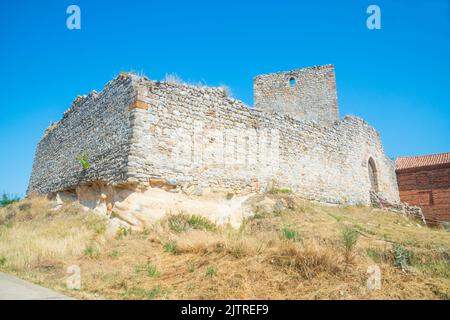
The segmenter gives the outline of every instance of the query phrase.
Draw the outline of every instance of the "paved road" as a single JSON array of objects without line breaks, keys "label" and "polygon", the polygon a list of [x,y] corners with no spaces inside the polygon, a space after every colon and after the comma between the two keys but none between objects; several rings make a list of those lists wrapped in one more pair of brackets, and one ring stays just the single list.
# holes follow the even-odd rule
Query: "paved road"
[{"label": "paved road", "polygon": [[10,275],[0,272],[0,300],[62,300],[73,299],[66,296],[60,294],[48,289],[31,283]]}]

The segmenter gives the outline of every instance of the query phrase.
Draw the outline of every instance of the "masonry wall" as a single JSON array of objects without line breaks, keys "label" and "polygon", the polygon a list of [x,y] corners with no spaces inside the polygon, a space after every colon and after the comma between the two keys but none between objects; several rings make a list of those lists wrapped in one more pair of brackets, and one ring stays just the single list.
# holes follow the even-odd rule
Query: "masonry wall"
[{"label": "masonry wall", "polygon": [[450,164],[438,166],[406,169],[397,171],[397,176],[400,193],[400,197],[402,201],[412,205],[416,205],[421,207],[427,221],[432,224],[450,220]]},{"label": "masonry wall", "polygon": [[[103,181],[114,185],[126,183],[138,183],[147,184],[155,179],[162,179],[171,184],[195,190],[195,194],[203,194],[210,190],[221,190],[239,193],[265,191],[269,189],[275,180],[279,187],[289,188],[307,198],[332,203],[369,204],[371,186],[368,170],[368,161],[372,157],[376,167],[379,192],[390,202],[399,202],[397,185],[393,162],[385,156],[378,133],[363,120],[353,117],[348,117],[327,125],[312,121],[299,121],[288,115],[274,114],[249,108],[237,100],[230,98],[221,88],[198,87],[181,84],[150,81],[144,77],[121,76],[107,84],[101,92],[77,99],[61,121],[47,130],[37,149],[28,193],[47,193],[71,188],[96,181]],[[83,151],[87,152],[91,167],[84,171],[76,158]]]},{"label": "masonry wall", "polygon": [[[127,162],[130,145],[130,136],[131,132],[129,106],[135,95],[131,78],[124,76],[119,76],[118,78],[108,83],[100,93],[93,92],[86,96],[77,98],[61,120],[47,129],[37,148],[33,165],[32,173],[27,193],[47,193],[62,190],[86,183],[99,180],[116,184],[126,181]],[[88,156],[89,169],[84,170],[76,157],[85,151]]]},{"label": "masonry wall", "polygon": [[371,188],[368,171],[368,161],[371,156],[376,164],[379,190],[391,202],[399,202],[394,163],[385,155],[377,132],[360,118],[348,117],[332,125],[325,126],[315,122],[299,121],[291,117],[250,109],[238,101],[227,97],[224,91],[218,88],[195,87],[186,85],[156,82],[140,79],[136,83],[138,99],[147,107],[132,109],[133,137],[129,160],[131,180],[144,181],[154,178],[163,178],[182,186],[196,186],[201,191],[210,188],[240,191],[265,191],[274,179],[282,187],[288,187],[308,198],[333,203],[370,204],[369,192]]},{"label": "masonry wall", "polygon": [[326,125],[330,125],[339,120],[334,67],[332,65],[328,65],[289,71],[257,76],[254,79],[254,102],[255,108],[268,112],[276,112],[282,114],[287,114],[299,120],[316,121]]}]

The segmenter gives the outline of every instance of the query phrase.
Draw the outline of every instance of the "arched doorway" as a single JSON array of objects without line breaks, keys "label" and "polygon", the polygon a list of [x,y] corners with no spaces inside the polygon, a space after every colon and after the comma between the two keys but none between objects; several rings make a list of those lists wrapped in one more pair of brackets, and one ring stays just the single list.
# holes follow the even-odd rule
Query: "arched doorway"
[{"label": "arched doorway", "polygon": [[374,160],[370,157],[368,161],[369,181],[370,179],[371,186],[371,190],[377,192],[378,192],[378,186],[377,171]]}]

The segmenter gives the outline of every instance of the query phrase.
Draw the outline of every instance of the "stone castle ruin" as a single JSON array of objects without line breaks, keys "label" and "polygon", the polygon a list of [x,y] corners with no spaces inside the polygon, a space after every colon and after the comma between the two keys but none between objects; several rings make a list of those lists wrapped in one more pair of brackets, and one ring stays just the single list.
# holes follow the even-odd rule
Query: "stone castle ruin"
[{"label": "stone castle ruin", "polygon": [[339,119],[334,66],[327,65],[254,77],[254,108],[249,108],[240,101],[228,96],[225,89],[179,83],[154,81],[133,74],[123,73],[107,84],[103,90],[76,99],[61,120],[47,128],[37,148],[27,194],[54,194],[60,200],[73,197],[89,208],[120,219],[115,221],[136,227],[154,221],[175,210],[205,215],[219,223],[228,222],[235,224],[251,213],[245,206],[250,196],[263,193],[275,187],[288,189],[305,198],[333,204],[356,204],[371,205],[373,191],[389,203],[400,203],[394,164],[385,154],[378,133],[362,119],[350,116]]}]

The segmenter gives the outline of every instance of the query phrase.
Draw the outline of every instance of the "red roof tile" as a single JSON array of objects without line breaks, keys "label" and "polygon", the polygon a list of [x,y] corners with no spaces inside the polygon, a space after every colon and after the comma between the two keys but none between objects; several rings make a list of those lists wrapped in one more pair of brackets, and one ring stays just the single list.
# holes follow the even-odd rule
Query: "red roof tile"
[{"label": "red roof tile", "polygon": [[431,166],[445,164],[450,163],[450,152],[446,152],[448,153],[444,153],[429,155],[418,156],[406,157],[401,157],[397,158],[396,162],[396,166],[397,170],[421,167]]}]

